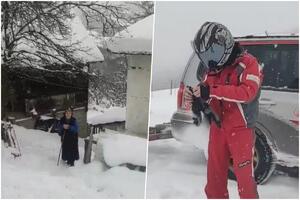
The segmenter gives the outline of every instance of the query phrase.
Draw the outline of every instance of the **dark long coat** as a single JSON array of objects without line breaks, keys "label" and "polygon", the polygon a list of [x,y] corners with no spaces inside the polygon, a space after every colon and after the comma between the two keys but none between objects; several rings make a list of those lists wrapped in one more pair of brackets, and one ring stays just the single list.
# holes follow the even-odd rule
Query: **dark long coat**
[{"label": "dark long coat", "polygon": [[[77,160],[79,159],[78,140],[78,132],[79,130],[77,122],[75,118],[73,117],[71,117],[68,121],[65,116],[60,119],[59,127],[60,125],[60,131],[59,135],[61,136],[62,146],[62,160],[71,161]],[[63,126],[65,124],[69,124],[69,129],[64,129]]]}]

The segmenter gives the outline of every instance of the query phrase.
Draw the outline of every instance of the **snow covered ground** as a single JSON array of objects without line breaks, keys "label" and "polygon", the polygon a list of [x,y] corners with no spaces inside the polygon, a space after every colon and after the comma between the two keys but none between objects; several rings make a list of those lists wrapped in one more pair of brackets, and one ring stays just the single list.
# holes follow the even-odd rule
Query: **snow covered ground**
[{"label": "snow covered ground", "polygon": [[[163,140],[149,141],[147,176],[147,187],[146,192],[147,198],[206,198],[204,191],[204,189],[206,182],[206,160],[203,152],[193,146],[181,143],[173,139],[167,139]],[[299,198],[299,186],[298,179],[289,177],[282,175],[273,175],[266,184],[258,186],[258,191],[261,198],[275,199],[280,198]],[[229,180],[228,187],[230,198],[239,198],[237,190],[237,185],[235,181]]]},{"label": "snow covered ground", "polygon": [[52,134],[37,130],[26,129],[19,126],[15,126],[16,133],[21,147],[22,155],[21,157],[14,159],[10,153],[10,151],[2,142],[1,149],[2,156],[1,159],[1,181],[2,185],[1,190],[2,198],[143,198],[144,194],[144,189],[145,173],[130,170],[125,167],[118,166],[108,169],[102,162],[95,160],[89,164],[85,165],[82,161],[84,151],[83,148],[83,139],[79,141],[80,160],[75,163],[75,167],[69,168],[62,163],[58,167],[56,164],[60,146],[60,139],[57,134]]},{"label": "snow covered ground", "polygon": [[87,123],[92,124],[103,124],[108,123],[125,121],[126,115],[126,107],[120,107],[102,108],[101,106],[93,105],[89,105],[89,109],[87,113]]},{"label": "snow covered ground", "polygon": [[152,91],[151,94],[150,121],[150,125],[148,126],[154,126],[158,124],[166,123],[170,122],[172,115],[176,110],[177,108],[177,90],[179,89],[172,89],[172,95],[170,89],[165,89],[167,90],[162,90]]},{"label": "snow covered ground", "polygon": [[137,137],[129,135],[115,133],[114,134],[112,130],[110,134],[106,128],[106,133],[100,133],[100,141],[103,147],[103,156],[106,164],[110,166],[116,166],[128,163],[140,166],[146,166],[147,139]]}]

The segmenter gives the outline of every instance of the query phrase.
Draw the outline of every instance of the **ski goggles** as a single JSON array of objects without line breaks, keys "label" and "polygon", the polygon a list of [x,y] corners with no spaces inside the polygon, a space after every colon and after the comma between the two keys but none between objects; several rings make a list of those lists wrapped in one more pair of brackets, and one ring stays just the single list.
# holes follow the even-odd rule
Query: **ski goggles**
[{"label": "ski goggles", "polygon": [[192,45],[194,50],[198,57],[204,65],[204,66],[210,70],[214,70],[218,69],[220,65],[225,64],[221,62],[224,60],[224,59],[226,55],[225,51],[225,47],[216,43],[213,43],[207,50],[203,52],[199,52],[197,48],[196,47],[194,42],[192,42]]}]

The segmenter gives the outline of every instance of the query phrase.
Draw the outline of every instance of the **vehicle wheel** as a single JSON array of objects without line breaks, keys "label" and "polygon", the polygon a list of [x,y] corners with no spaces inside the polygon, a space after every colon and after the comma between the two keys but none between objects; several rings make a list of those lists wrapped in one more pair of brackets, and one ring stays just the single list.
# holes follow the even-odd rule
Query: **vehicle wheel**
[{"label": "vehicle wheel", "polygon": [[[255,148],[253,160],[253,164],[255,179],[257,183],[258,184],[262,184],[266,182],[273,172],[276,164],[274,155],[272,150],[267,141],[267,139],[263,133],[258,129],[255,129],[256,139],[255,144]],[[231,166],[229,170],[228,175],[229,179],[236,180],[235,174],[234,174],[232,166],[232,160],[231,162]]]}]

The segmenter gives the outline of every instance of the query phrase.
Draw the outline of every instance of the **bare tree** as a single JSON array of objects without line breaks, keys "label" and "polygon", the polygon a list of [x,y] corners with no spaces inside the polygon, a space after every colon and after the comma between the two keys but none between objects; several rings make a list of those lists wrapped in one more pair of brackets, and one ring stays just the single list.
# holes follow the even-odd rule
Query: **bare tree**
[{"label": "bare tree", "polygon": [[[87,10],[82,9],[86,23],[87,27],[90,29],[94,29],[99,30],[98,33],[100,37],[112,37],[115,33],[120,31],[124,29],[129,25],[134,23],[154,13],[154,5],[153,1],[137,1],[127,2],[122,1],[120,2],[110,2],[111,6],[119,8],[119,16],[117,21],[114,16],[105,18],[97,12],[90,12]],[[106,15],[107,15],[103,10],[101,7],[96,10]]]},{"label": "bare tree", "polygon": [[[1,1],[1,33],[2,39],[1,52],[2,62],[1,66],[2,76],[8,77],[12,74],[27,79],[43,83],[55,85],[59,82],[71,87],[72,85],[83,89],[87,87],[87,76],[83,70],[85,63],[76,56],[75,52],[81,51],[86,52],[86,49],[80,49],[79,42],[70,42],[71,33],[70,22],[75,15],[73,11],[78,10],[83,14],[88,21],[93,21],[101,25],[101,36],[112,36],[117,32],[124,29],[132,23],[148,15],[153,13],[153,2],[134,2],[130,3],[126,2],[66,1]],[[2,91],[11,91],[11,83],[9,78],[2,79]],[[81,77],[75,79],[74,76]]]},{"label": "bare tree", "polygon": [[91,74],[89,82],[89,92],[88,99],[89,105],[99,105],[106,108],[113,106],[123,107],[126,106],[126,99],[127,77],[127,63],[125,55],[120,55],[114,54],[101,48],[103,54],[106,59],[101,63],[101,67],[97,66],[93,66],[89,69]]},{"label": "bare tree", "polygon": [[[71,2],[73,1],[57,2],[53,1],[43,2],[28,1],[14,2],[2,1],[2,24],[1,24],[3,44],[1,48],[2,58],[4,66],[46,66],[54,63],[65,64],[70,64],[74,66],[80,66],[80,60],[74,56],[74,51],[78,49],[74,43],[72,44],[65,42],[70,36],[70,28],[68,22],[75,15],[71,12],[72,8],[77,8],[83,12],[88,17],[98,21],[103,25],[103,34],[113,33],[121,28],[125,28],[128,24],[129,20],[126,15],[124,6],[110,3],[111,2]],[[36,48],[36,51],[32,51],[32,48]]]},{"label": "bare tree", "polygon": [[154,2],[152,1],[138,1],[134,2],[130,2],[127,4],[135,6],[137,9],[137,11],[132,13],[133,17],[132,15],[131,19],[133,23],[138,21],[148,16],[153,14],[154,12]]}]

